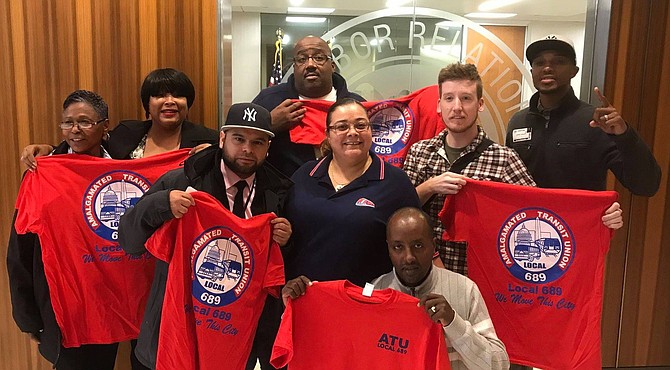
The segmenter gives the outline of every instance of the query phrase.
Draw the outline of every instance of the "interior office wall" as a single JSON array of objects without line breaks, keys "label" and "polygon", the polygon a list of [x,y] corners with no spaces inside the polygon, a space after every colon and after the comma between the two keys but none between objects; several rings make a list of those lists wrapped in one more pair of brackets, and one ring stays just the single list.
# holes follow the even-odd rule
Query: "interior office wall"
[{"label": "interior office wall", "polygon": [[[50,365],[39,355],[34,344],[18,330],[12,319],[6,265],[6,248],[15,200],[23,168],[19,164],[18,156],[21,149],[29,143],[59,143],[61,133],[57,126],[61,116],[63,99],[73,90],[83,88],[99,92],[109,105],[112,125],[122,119],[145,119],[139,93],[141,82],[147,73],[156,68],[173,67],[184,71],[192,80],[196,89],[196,99],[188,117],[195,122],[203,122],[216,129],[218,109],[217,74],[217,0],[78,0],[53,1],[45,0],[0,0],[0,79],[4,82],[0,93],[3,115],[3,133],[0,148],[0,339],[0,370],[51,369]],[[117,364],[118,369],[127,369],[127,354]]]},{"label": "interior office wall", "polygon": [[[260,43],[260,36],[261,30],[259,13],[233,12],[232,17],[232,91],[232,103],[245,102],[251,101],[258,93],[261,87],[267,86],[267,81],[261,81],[262,58],[260,54],[262,46]],[[285,55],[284,60],[288,60]]]},{"label": "interior office wall", "polygon": [[[261,79],[262,73],[251,73],[257,69],[250,68],[250,66],[261,68],[265,65],[266,57],[269,57],[264,49],[264,45],[260,45],[260,13],[254,12],[241,12],[237,11],[232,14],[233,24],[233,98],[234,102],[249,100],[253,99],[260,89],[267,87],[267,81]],[[558,34],[569,38],[573,41],[578,58],[577,63],[581,66],[584,47],[584,22],[540,22],[536,21],[524,23],[518,23],[501,21],[494,24],[525,26],[527,30],[526,35],[526,44],[550,34]],[[573,90],[579,96],[581,85],[581,70],[572,81]],[[526,102],[535,91],[523,83],[522,100]],[[283,61],[285,68],[290,65],[292,56],[285,54]],[[291,45],[305,35],[291,35]],[[523,57],[523,61],[529,70],[531,65]]]},{"label": "interior office wall", "polygon": [[663,173],[659,192],[651,198],[633,196],[618,184],[613,185],[620,195],[620,202],[624,210],[625,227],[616,232],[607,260],[603,320],[603,357],[605,366],[657,366],[670,367],[670,242],[670,197],[668,193],[670,166],[670,88],[670,5],[667,1],[645,0],[612,0],[612,6],[604,89],[605,93],[629,124],[636,128],[646,143],[650,145]]}]

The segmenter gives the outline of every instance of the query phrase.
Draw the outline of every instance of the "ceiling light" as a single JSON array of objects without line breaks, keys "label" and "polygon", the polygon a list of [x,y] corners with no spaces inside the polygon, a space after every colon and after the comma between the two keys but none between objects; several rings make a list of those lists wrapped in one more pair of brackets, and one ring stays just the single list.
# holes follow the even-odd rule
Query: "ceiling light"
[{"label": "ceiling light", "polygon": [[484,12],[486,12],[504,7],[510,5],[520,2],[522,0],[488,0],[479,5],[478,10]]},{"label": "ceiling light", "polygon": [[330,14],[334,12],[336,10],[333,8],[320,8],[298,7],[288,7],[287,10],[288,13],[305,14]]},{"label": "ceiling light", "polygon": [[288,34],[284,34],[282,38],[282,44],[285,45],[289,44],[289,43],[291,39],[289,35]]},{"label": "ceiling light", "polygon": [[287,16],[285,19],[286,22],[293,23],[322,23],[326,21],[326,17],[303,17]]},{"label": "ceiling light", "polygon": [[292,5],[290,6],[296,6],[294,7],[301,6],[303,4],[304,0],[291,0],[288,2]]},{"label": "ceiling light", "polygon": [[465,17],[470,18],[491,19],[501,19],[514,17],[518,14],[516,13],[494,13],[474,12],[476,13],[471,13],[465,14]]}]

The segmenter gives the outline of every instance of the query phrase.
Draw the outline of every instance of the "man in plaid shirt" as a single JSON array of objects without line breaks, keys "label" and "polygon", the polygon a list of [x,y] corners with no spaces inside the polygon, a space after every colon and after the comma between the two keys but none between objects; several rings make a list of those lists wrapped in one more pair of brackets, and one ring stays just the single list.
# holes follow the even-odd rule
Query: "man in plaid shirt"
[{"label": "man in plaid shirt", "polygon": [[[420,141],[412,145],[406,157],[403,168],[415,186],[421,203],[433,222],[437,249],[440,259],[435,261],[438,266],[443,264],[449,270],[467,275],[466,242],[449,242],[442,239],[443,227],[437,216],[443,205],[447,195],[456,194],[466,183],[465,178],[494,181],[527,186],[536,186],[526,166],[515,151],[492,142],[477,123],[478,113],[483,111],[482,81],[475,65],[456,63],[443,68],[438,75],[439,97],[437,110],[446,126],[444,130],[433,138]],[[604,225],[613,229],[619,229],[623,224],[619,204],[615,202],[605,213],[602,219]]]},{"label": "man in plaid shirt", "polygon": [[[456,194],[465,183],[465,177],[481,180],[488,180],[530,186],[536,186],[526,167],[514,150],[491,142],[481,127],[477,125],[478,113],[484,110],[484,102],[482,96],[482,81],[475,65],[456,63],[443,68],[438,75],[438,81],[440,96],[437,109],[447,127],[434,138],[420,141],[412,145],[406,158],[403,168],[415,186],[425,211],[430,215],[434,225],[434,234],[437,240],[437,249],[442,262],[447,269],[463,274],[467,274],[465,243],[446,242],[442,239],[443,227],[437,217],[448,194]],[[457,166],[463,169],[453,171]]]}]

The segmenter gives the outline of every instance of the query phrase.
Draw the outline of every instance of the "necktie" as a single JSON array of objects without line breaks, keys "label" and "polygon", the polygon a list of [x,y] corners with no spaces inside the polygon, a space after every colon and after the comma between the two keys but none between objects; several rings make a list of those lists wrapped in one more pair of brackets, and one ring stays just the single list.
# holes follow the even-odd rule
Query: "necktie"
[{"label": "necktie", "polygon": [[245,219],[244,199],[243,198],[244,190],[247,186],[246,180],[239,180],[234,186],[238,189],[234,199],[233,212],[237,217]]}]

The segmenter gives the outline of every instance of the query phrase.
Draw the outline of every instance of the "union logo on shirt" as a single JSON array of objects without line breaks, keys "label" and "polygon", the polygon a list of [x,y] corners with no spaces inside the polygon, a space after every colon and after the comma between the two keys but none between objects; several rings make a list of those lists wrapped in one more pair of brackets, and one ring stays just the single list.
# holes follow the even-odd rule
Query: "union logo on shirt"
[{"label": "union logo on shirt", "polygon": [[85,191],[82,203],[82,211],[86,222],[97,235],[109,241],[116,242],[118,238],[118,231],[119,219],[126,211],[134,206],[145,192],[149,190],[151,183],[141,175],[130,171],[120,170],[109,172],[100,176],[91,182]]},{"label": "union logo on shirt", "polygon": [[498,252],[504,265],[513,276],[524,282],[542,284],[554,281],[563,275],[570,266],[574,258],[575,252],[574,238],[571,230],[561,217],[550,210],[542,208],[532,207],[521,209],[515,212],[504,221],[498,234]]},{"label": "union logo on shirt", "polygon": [[414,120],[414,116],[407,104],[394,101],[384,101],[368,109],[368,115],[370,120],[372,132],[373,149],[376,154],[383,155],[391,155],[397,153],[407,146],[412,133]]},{"label": "union logo on shirt", "polygon": [[192,263],[193,267],[192,284],[192,294],[194,298],[206,305],[218,307],[224,306],[234,302],[244,293],[250,283],[253,271],[254,259],[253,252],[249,244],[229,228],[221,226],[216,226],[205,231],[196,238],[192,247]]},{"label": "union logo on shirt", "polygon": [[384,349],[388,351],[395,352],[402,354],[407,354],[410,342],[409,339],[404,339],[401,337],[393,335],[390,335],[386,333],[382,333],[376,347]]}]

